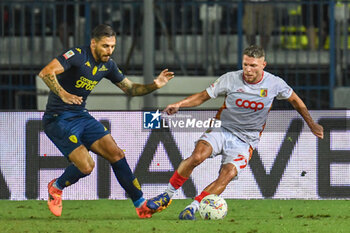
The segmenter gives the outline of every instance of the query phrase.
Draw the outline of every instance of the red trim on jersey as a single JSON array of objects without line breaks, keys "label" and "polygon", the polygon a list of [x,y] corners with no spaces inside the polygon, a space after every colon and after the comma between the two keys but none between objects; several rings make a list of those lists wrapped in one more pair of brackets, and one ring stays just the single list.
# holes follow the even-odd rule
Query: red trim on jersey
[{"label": "red trim on jersey", "polygon": [[196,200],[200,203],[203,198],[209,195],[210,195],[210,193],[205,191],[202,191],[201,194],[196,197],[195,196],[195,200]]},{"label": "red trim on jersey", "polygon": [[189,178],[183,177],[182,176],[178,174],[177,170],[176,170],[173,175],[170,179],[170,181],[169,181],[172,186],[176,189],[180,188],[188,179]]},{"label": "red trim on jersey", "polygon": [[244,81],[249,84],[256,84],[260,83],[263,79],[264,74],[264,70],[261,77],[261,79],[256,82],[253,83],[246,80],[244,74],[242,74],[243,78]]},{"label": "red trim on jersey", "polygon": [[250,145],[249,152],[249,161],[251,158],[253,153],[253,149]]},{"label": "red trim on jersey", "polygon": [[224,109],[227,109],[227,107],[225,103],[226,98],[226,96],[223,104],[218,111],[215,117],[215,119],[216,119],[220,120],[221,114]]},{"label": "red trim on jersey", "polygon": [[[259,133],[259,136],[260,138],[265,128],[266,124],[266,121],[262,127],[262,129]],[[269,111],[268,109],[268,113],[271,111],[272,107],[272,106],[271,104]]]},{"label": "red trim on jersey", "polygon": [[240,169],[242,169],[246,167],[248,162],[246,158],[242,155],[238,155],[238,158],[234,159],[234,161],[238,162],[239,161],[243,161],[244,159],[244,164],[242,165],[240,165]]}]

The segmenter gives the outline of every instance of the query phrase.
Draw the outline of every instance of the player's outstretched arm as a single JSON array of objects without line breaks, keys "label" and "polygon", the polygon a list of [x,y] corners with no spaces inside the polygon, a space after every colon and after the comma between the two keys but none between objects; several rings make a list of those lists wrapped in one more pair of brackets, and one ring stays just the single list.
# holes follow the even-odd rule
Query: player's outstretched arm
[{"label": "player's outstretched arm", "polygon": [[323,139],[323,127],[315,122],[313,120],[305,104],[304,103],[298,96],[294,91],[291,96],[287,99],[298,112],[301,115],[308,125],[313,134],[318,137],[322,139]]},{"label": "player's outstretched arm", "polygon": [[140,96],[145,95],[166,85],[170,79],[171,80],[174,76],[174,73],[169,71],[167,70],[169,69],[164,69],[158,76],[154,81],[153,83],[149,84],[142,84],[134,83],[125,77],[121,82],[117,83],[115,84],[128,95],[133,96]]},{"label": "player's outstretched arm", "polygon": [[50,89],[53,92],[61,98],[63,102],[67,103],[68,104],[81,104],[83,100],[82,97],[81,97],[71,94],[64,90],[57,80],[56,75],[61,73],[64,72],[64,69],[57,59],[54,59],[40,71],[39,76],[45,83]]},{"label": "player's outstretched arm", "polygon": [[201,105],[201,104],[210,99],[210,97],[205,89],[203,92],[197,93],[186,98],[178,102],[168,105],[163,111],[170,115],[174,114],[178,111],[180,107],[193,107]]}]

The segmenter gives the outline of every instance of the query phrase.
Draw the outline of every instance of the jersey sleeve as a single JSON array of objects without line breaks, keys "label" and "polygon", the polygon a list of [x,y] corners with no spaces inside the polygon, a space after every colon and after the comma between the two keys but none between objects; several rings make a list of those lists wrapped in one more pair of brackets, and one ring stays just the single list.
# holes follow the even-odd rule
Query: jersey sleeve
[{"label": "jersey sleeve", "polygon": [[293,91],[293,90],[285,81],[280,78],[279,78],[277,94],[276,98],[279,100],[287,99],[292,95]]},{"label": "jersey sleeve", "polygon": [[73,48],[69,50],[55,58],[60,62],[60,64],[63,66],[64,70],[67,70],[73,66],[78,66],[82,65],[85,61],[84,55],[82,54],[82,50],[79,48]]},{"label": "jersey sleeve", "polygon": [[113,83],[118,83],[122,81],[125,77],[121,70],[117,67],[116,63],[112,60],[110,60],[111,64],[110,71],[106,76],[106,78],[110,80]]},{"label": "jersey sleeve", "polygon": [[216,80],[216,81],[209,86],[206,90],[208,94],[211,98],[216,98],[217,96],[221,94],[225,94],[227,93],[228,81],[228,75],[226,74],[221,76]]}]

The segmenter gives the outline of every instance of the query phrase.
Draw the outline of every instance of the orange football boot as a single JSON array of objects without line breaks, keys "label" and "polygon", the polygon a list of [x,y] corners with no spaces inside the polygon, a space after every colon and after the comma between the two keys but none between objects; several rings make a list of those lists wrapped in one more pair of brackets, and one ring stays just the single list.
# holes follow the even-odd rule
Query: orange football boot
[{"label": "orange football boot", "polygon": [[151,218],[152,216],[152,212],[147,206],[147,202],[146,200],[140,208],[136,208],[137,216],[138,214],[139,218]]},{"label": "orange football boot", "polygon": [[62,210],[62,190],[60,190],[54,187],[53,184],[56,180],[57,179],[53,179],[48,185],[48,195],[49,193],[48,200],[48,206],[50,211],[56,216],[61,216]]}]

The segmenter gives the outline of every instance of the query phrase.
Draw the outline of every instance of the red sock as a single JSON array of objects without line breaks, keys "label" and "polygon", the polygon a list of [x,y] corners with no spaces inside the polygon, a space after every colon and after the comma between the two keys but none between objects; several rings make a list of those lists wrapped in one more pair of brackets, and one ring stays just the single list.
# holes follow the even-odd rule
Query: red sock
[{"label": "red sock", "polygon": [[182,176],[178,174],[177,170],[176,170],[170,180],[171,181],[169,181],[172,186],[176,189],[180,188],[188,179],[189,178],[182,177]]},{"label": "red sock", "polygon": [[202,191],[201,194],[196,197],[195,196],[195,200],[199,202],[200,203],[203,198],[211,194],[205,191]]}]

